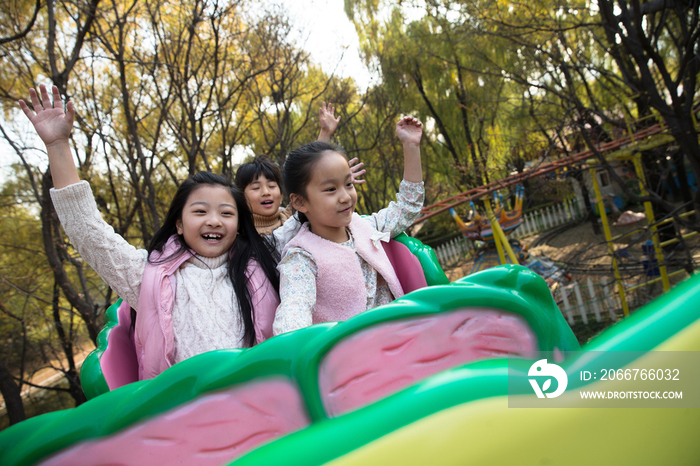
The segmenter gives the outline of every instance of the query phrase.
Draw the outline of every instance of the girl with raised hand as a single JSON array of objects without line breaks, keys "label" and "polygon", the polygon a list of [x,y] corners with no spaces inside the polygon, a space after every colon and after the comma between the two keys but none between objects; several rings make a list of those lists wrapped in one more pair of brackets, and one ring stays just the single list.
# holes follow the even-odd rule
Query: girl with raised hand
[{"label": "girl with raised hand", "polygon": [[346,155],[342,149],[334,145],[319,141],[305,145],[289,154],[283,168],[283,178],[293,207],[298,211],[302,226],[299,232],[286,246],[279,266],[281,303],[277,311],[273,328],[275,335],[322,322],[345,320],[366,310],[388,303],[404,294],[395,272],[380,242],[396,236],[409,227],[421,211],[424,195],[420,150],[422,124],[413,117],[404,117],[396,124],[396,134],[403,145],[404,159],[404,175],[395,203],[365,219],[354,213],[357,197]]},{"label": "girl with raised hand", "polygon": [[[269,236],[295,214],[291,205],[282,209],[283,193],[282,173],[277,164],[265,155],[259,155],[250,162],[243,163],[238,167],[235,178],[235,183],[244,193],[253,214],[256,228],[261,235]],[[336,118],[334,114],[335,108],[331,105],[323,102],[319,110],[319,123],[320,129],[318,141],[329,142],[340,120],[340,115]],[[364,180],[359,179],[366,171],[362,169],[363,165],[356,157],[348,161],[355,184],[363,184]],[[276,244],[283,242],[294,236],[300,225],[297,221],[283,233],[279,232]]]},{"label": "girl with raised hand", "polygon": [[277,291],[279,282],[274,260],[263,239],[257,234],[243,193],[223,177],[203,171],[185,180],[178,189],[162,226],[156,233],[147,250],[134,248],[101,218],[88,182],[80,180],[68,143],[76,110],[69,101],[64,112],[59,90],[53,86],[53,103],[44,85],[40,89],[41,101],[34,89],[29,89],[33,111],[20,99],[20,106],[45,144],[54,185],[51,196],[64,230],[81,256],[135,312],[135,342],[140,379],[152,378],[175,363],[210,350],[252,346],[270,337],[275,310],[279,302]]}]

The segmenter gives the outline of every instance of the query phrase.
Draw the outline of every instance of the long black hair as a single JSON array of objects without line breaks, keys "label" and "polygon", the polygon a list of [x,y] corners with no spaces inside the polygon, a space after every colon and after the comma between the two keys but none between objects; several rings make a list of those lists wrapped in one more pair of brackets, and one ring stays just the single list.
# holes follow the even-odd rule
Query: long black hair
[{"label": "long black hair", "polygon": [[255,260],[277,292],[279,291],[279,275],[273,255],[267,244],[257,232],[254,222],[243,192],[230,182],[225,177],[208,172],[199,172],[182,183],[174,196],[162,227],[155,234],[148,248],[149,262],[154,251],[161,253],[169,239],[173,236],[179,247],[175,252],[167,257],[154,260],[159,263],[174,259],[189,250],[183,236],[177,233],[177,222],[182,218],[182,212],[191,193],[202,185],[221,186],[229,190],[236,204],[238,215],[238,233],[232,247],[228,262],[228,274],[233,286],[239,306],[239,310],[244,326],[244,342],[249,346],[253,346],[256,342],[251,286],[247,271],[250,261]]},{"label": "long black hair", "polygon": [[[320,159],[325,152],[330,151],[337,152],[347,159],[347,155],[344,149],[337,145],[331,143],[320,141],[314,141],[314,142],[306,144],[292,151],[287,156],[283,168],[283,178],[285,187],[288,195],[293,193],[301,196],[306,200],[306,188],[311,180],[313,167]],[[308,220],[303,212],[298,212],[299,220],[302,224]]]}]

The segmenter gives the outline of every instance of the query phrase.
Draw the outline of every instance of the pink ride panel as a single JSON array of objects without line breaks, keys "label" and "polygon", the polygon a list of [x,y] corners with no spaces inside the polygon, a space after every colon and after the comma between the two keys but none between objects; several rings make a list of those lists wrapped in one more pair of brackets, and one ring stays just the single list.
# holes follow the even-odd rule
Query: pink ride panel
[{"label": "pink ride panel", "polygon": [[392,240],[387,243],[383,242],[381,243],[390,261],[405,294],[410,292],[427,286],[427,284],[423,269],[418,258],[410,252],[410,250],[404,245],[395,240]]},{"label": "pink ride panel", "polygon": [[45,461],[41,465],[154,465],[158,464],[223,465],[274,438],[307,427],[309,421],[297,388],[289,381],[281,379],[269,379],[258,382],[247,383],[232,390],[207,395],[109,437],[81,443]]},{"label": "pink ride panel", "polygon": [[522,357],[538,349],[536,338],[524,319],[513,314],[491,309],[471,309],[390,322],[366,329],[338,343],[324,358],[319,369],[319,383],[322,400],[328,414],[332,417],[354,410],[383,398],[435,373],[476,360],[516,355]]},{"label": "pink ride panel", "polygon": [[118,325],[111,330],[108,339],[108,345],[100,360],[100,364],[106,382],[110,390],[112,390],[133,382],[138,381],[138,363],[135,346],[134,337],[134,333],[131,327],[131,321],[130,306],[123,301],[117,311],[118,319]]}]

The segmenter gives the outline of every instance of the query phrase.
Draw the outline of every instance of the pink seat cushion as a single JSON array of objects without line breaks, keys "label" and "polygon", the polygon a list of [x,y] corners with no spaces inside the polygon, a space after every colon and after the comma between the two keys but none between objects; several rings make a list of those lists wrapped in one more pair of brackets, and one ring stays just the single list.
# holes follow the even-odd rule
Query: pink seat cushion
[{"label": "pink seat cushion", "polygon": [[102,465],[142,466],[182,464],[186,465],[213,466],[224,465],[266,442],[308,426],[309,422],[299,391],[292,382],[279,377],[242,384],[228,390],[206,395],[109,436],[81,442],[42,462],[44,466]]},{"label": "pink seat cushion", "polygon": [[100,360],[100,365],[105,379],[110,391],[127,384],[138,381],[138,364],[134,340],[134,334],[131,324],[130,306],[126,302],[122,302],[117,312],[118,320],[118,324],[109,332],[107,349],[104,352]]},{"label": "pink seat cushion", "polygon": [[326,354],[319,368],[319,385],[322,401],[330,417],[334,417],[374,402],[441,371],[477,360],[504,357],[528,357],[538,349],[536,336],[522,317],[501,310],[468,308],[445,313],[417,317],[379,324],[365,329],[341,341]]},{"label": "pink seat cushion", "polygon": [[395,271],[405,294],[420,288],[426,287],[427,283],[420,262],[417,257],[413,255],[405,245],[394,240],[390,240],[388,243],[382,242],[382,245]]}]

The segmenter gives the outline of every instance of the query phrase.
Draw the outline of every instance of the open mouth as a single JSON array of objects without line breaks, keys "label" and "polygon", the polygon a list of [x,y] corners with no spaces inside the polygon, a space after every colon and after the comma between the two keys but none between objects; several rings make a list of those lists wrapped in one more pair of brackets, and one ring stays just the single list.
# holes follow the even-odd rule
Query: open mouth
[{"label": "open mouth", "polygon": [[219,234],[216,234],[211,233],[207,234],[203,234],[202,236],[205,240],[210,241],[218,241],[222,239],[223,235]]},{"label": "open mouth", "polygon": [[271,200],[266,200],[261,202],[261,205],[266,206],[271,206],[273,205],[273,201]]}]

